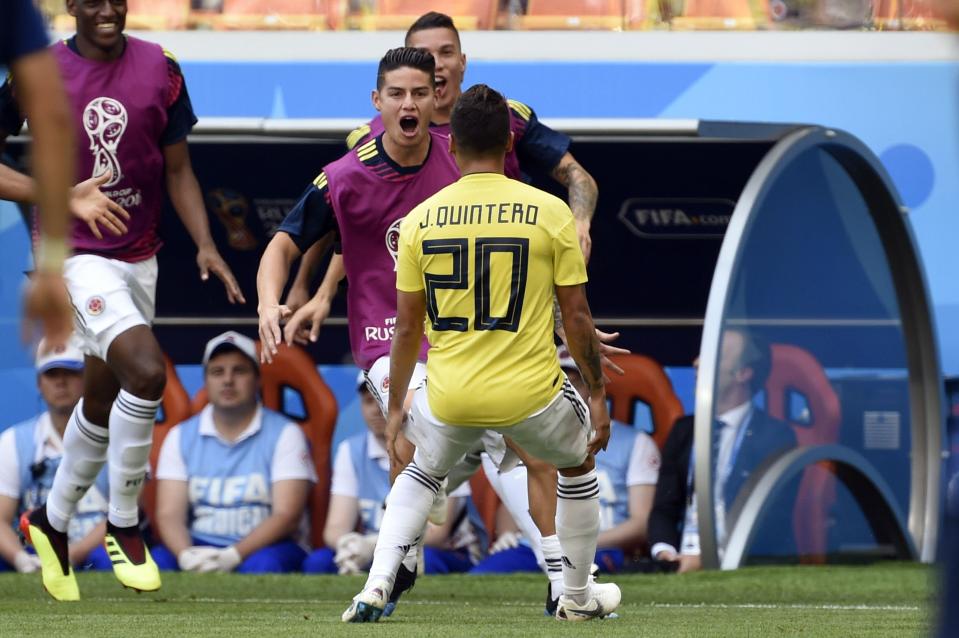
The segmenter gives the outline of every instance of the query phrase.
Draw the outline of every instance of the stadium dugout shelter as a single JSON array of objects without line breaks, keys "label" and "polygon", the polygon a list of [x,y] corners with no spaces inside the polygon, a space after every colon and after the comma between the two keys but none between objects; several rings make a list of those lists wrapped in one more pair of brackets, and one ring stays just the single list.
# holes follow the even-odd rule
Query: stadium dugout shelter
[{"label": "stadium dugout shelter", "polygon": [[[701,363],[695,386],[695,490],[704,567],[728,569],[755,562],[810,562],[885,557],[933,561],[941,517],[944,396],[927,286],[905,207],[873,151],[847,132],[813,125],[677,120],[543,118],[547,124],[572,136],[574,156],[600,183],[590,268],[589,300],[599,327],[622,331],[621,344],[668,366],[688,366],[697,355]],[[214,235],[230,246],[226,254],[239,281],[254,282],[260,252],[286,211],[324,165],[344,153],[344,139],[357,120],[245,118],[203,118],[190,138],[193,164],[207,198]],[[754,405],[791,427],[798,445],[762,460],[725,508],[724,533],[718,536],[712,448],[718,365],[723,332],[730,329],[746,330],[770,344],[773,367]],[[229,325],[254,333],[256,321],[244,308],[229,308],[196,281],[192,246],[184,232],[165,232],[159,287],[158,337],[174,362],[190,362],[206,341]],[[348,348],[344,307],[335,305],[319,341],[309,351],[318,362],[343,362]],[[548,176],[532,174],[533,184],[558,192]],[[785,534],[772,522],[785,516],[788,526]]]}]

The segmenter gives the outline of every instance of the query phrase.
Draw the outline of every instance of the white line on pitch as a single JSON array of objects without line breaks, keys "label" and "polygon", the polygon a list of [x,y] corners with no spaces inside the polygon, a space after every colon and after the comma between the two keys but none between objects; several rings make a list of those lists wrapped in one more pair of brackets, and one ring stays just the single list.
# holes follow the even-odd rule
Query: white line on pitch
[{"label": "white line on pitch", "polygon": [[[837,611],[922,611],[923,607],[913,605],[819,604],[738,603],[663,603],[650,602],[626,604],[631,607],[731,609],[783,609]],[[271,604],[300,605],[349,603],[349,600],[299,599],[220,598],[203,597],[183,599],[162,599],[162,602],[177,603],[240,604]],[[462,606],[469,606],[472,602],[461,600],[440,601],[434,600],[413,600],[403,599],[403,605]],[[526,603],[507,601],[497,601],[495,605],[509,607],[530,607],[537,605],[533,602]],[[123,598],[96,599],[103,602],[143,602],[143,599]]]}]

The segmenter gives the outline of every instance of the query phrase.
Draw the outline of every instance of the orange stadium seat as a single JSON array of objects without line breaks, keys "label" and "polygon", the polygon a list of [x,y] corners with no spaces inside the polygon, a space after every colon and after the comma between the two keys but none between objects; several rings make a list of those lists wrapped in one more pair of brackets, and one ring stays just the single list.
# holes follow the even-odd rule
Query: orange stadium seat
[{"label": "orange stadium seat", "polygon": [[518,27],[525,29],[595,29],[622,30],[624,26],[624,0],[528,0],[526,14],[518,18]]},{"label": "orange stadium seat", "polygon": [[[771,344],[771,372],[766,382],[767,410],[770,415],[789,422],[795,431],[799,446],[837,443],[841,418],[840,402],[819,361],[807,351],[797,346],[782,344]],[[821,463],[805,469],[800,482],[799,491],[793,513],[794,528],[799,556],[804,562],[825,563],[828,517],[829,511],[836,498],[836,479],[832,463]],[[787,412],[787,403],[790,392],[797,392],[805,398],[809,413],[802,423],[791,421]]]},{"label": "orange stadium seat", "polygon": [[[310,508],[311,542],[315,548],[324,546],[323,531],[329,502],[331,474],[331,445],[338,412],[335,396],[317,371],[315,363],[308,353],[299,347],[288,347],[284,345],[274,357],[273,363],[261,365],[262,398],[265,406],[278,411],[283,411],[283,391],[287,388],[297,391],[302,398],[305,409],[305,419],[296,419],[303,428],[311,447],[311,451],[319,480],[310,495]],[[195,413],[208,403],[205,387],[199,390],[192,403]]]},{"label": "orange stadium seat", "polygon": [[[166,370],[166,384],[161,404],[162,420],[157,420],[153,434],[153,446],[149,457],[151,473],[155,478],[158,459],[162,443],[166,435],[173,426],[189,418],[193,414],[189,396],[181,382],[172,361],[164,355]],[[149,522],[154,520],[156,500],[156,480],[146,481],[142,494],[142,503]]]},{"label": "orange stadium seat", "polygon": [[625,423],[631,423],[633,419],[634,405],[637,400],[648,405],[652,414],[653,428],[652,437],[660,448],[662,448],[675,420],[682,416],[684,411],[681,403],[674,391],[671,382],[660,364],[647,356],[635,354],[613,355],[610,359],[624,369],[625,375],[608,374],[610,381],[606,386],[607,395],[612,404],[611,417]]},{"label": "orange stadium seat", "polygon": [[647,30],[669,22],[672,16],[672,4],[667,0],[626,0],[624,12],[624,27],[631,30]]},{"label": "orange stadium seat", "polygon": [[439,10],[451,16],[459,30],[491,29],[495,27],[497,8],[497,0],[449,0],[441,5],[427,0],[378,0],[373,11],[358,12],[351,15],[348,19],[350,28],[366,30],[406,30],[418,17],[432,10]]},{"label": "orange stadium seat", "polygon": [[884,29],[909,29],[920,30],[947,29],[945,4],[936,0],[876,0],[873,4],[873,19],[877,27]]},{"label": "orange stadium seat", "polygon": [[330,7],[336,5],[335,0],[224,0],[221,14],[196,13],[193,21],[197,24],[208,24],[218,29],[297,30],[324,30],[331,27],[331,21],[336,21],[330,14]]},{"label": "orange stadium seat", "polygon": [[679,29],[743,29],[750,30],[767,23],[769,19],[769,5],[768,0],[686,0],[685,5],[681,14],[672,18],[671,23],[672,27]]},{"label": "orange stadium seat", "polygon": [[188,24],[190,12],[190,0],[128,0],[126,24],[126,29],[167,30],[184,29]]}]

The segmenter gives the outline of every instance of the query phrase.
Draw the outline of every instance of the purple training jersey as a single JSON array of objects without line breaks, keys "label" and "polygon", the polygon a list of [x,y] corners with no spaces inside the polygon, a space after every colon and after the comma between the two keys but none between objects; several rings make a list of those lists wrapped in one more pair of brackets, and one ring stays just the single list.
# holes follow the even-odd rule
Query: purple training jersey
[{"label": "purple training jersey", "polygon": [[[396,317],[396,278],[395,274],[400,222],[412,208],[459,178],[459,171],[448,149],[446,137],[431,130],[431,146],[424,163],[416,167],[399,167],[388,157],[382,145],[382,136],[377,136],[356,147],[341,158],[327,165],[290,212],[277,230],[288,233],[303,252],[336,225],[338,232],[348,282],[348,323],[352,352],[357,365],[365,371],[380,357],[389,355]],[[424,335],[422,355],[424,360],[428,345]]]},{"label": "purple training jersey", "polygon": [[125,50],[117,60],[106,62],[91,60],[78,55],[64,42],[57,43],[52,49],[58,61],[73,111],[77,140],[77,182],[109,173],[113,176],[100,188],[108,197],[125,208],[130,214],[127,233],[118,237],[105,233],[103,239],[97,239],[84,222],[74,219],[72,225],[72,240],[75,252],[93,254],[129,262],[141,261],[155,254],[161,245],[157,230],[161,209],[164,173],[164,161],[160,141],[167,124],[167,108],[175,99],[169,78],[167,61],[161,46],[127,36]]}]

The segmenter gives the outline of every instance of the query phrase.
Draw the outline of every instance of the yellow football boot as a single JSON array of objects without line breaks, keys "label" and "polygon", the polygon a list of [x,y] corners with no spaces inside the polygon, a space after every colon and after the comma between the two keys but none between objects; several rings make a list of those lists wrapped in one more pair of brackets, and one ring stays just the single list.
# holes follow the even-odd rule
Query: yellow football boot
[{"label": "yellow football boot", "polygon": [[141,592],[150,592],[158,590],[161,586],[161,580],[158,568],[141,536],[137,526],[123,528],[117,527],[108,522],[104,543],[105,548],[112,563],[114,573],[117,578],[125,587]]},{"label": "yellow football boot", "polygon": [[42,583],[46,591],[57,601],[80,601],[79,588],[72,568],[69,561],[67,534],[53,529],[47,518],[44,506],[30,512],[24,512],[20,519],[20,529],[26,541],[32,545],[41,562]]}]

